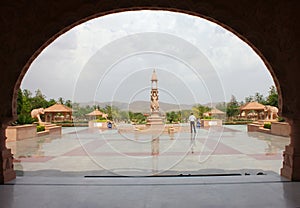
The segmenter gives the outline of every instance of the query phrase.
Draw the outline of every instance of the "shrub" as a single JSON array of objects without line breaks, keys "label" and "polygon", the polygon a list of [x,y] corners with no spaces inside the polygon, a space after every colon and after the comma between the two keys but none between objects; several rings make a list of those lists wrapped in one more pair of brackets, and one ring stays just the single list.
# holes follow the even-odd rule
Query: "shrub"
[{"label": "shrub", "polygon": [[278,122],[285,122],[285,119],[281,117],[278,117]]},{"label": "shrub", "polygon": [[21,114],[17,116],[19,117],[18,118],[16,122],[17,125],[30,124],[31,124],[37,120],[30,117],[32,116],[25,114]]},{"label": "shrub", "polygon": [[45,131],[45,126],[42,126],[38,125],[37,128],[37,132]]},{"label": "shrub", "polygon": [[271,123],[264,123],[264,128],[269,129],[271,129]]},{"label": "shrub", "polygon": [[203,120],[209,120],[214,119],[210,116],[204,116]]},{"label": "shrub", "polygon": [[107,122],[107,119],[103,118],[101,118],[93,121],[97,122]]}]

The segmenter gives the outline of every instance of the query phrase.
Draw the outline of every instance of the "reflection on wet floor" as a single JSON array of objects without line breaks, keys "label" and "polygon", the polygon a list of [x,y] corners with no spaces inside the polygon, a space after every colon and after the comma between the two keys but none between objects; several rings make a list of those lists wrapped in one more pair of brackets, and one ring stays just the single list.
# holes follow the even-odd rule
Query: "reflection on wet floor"
[{"label": "reflection on wet floor", "polygon": [[182,174],[205,174],[228,173],[242,173],[251,172],[255,173],[260,171],[278,173],[282,163],[282,153],[285,147],[289,142],[289,138],[254,132],[250,133],[246,132],[246,126],[226,126],[222,128],[198,129],[196,134],[185,132],[154,134],[143,134],[139,132],[134,132],[119,134],[117,130],[113,130],[101,131],[97,129],[79,128],[64,128],[62,137],[43,137],[33,138],[15,142],[7,142],[8,148],[11,148],[15,158],[15,169],[18,170],[19,175],[36,175],[51,176],[58,175],[62,176],[67,175],[81,176],[86,175],[141,175],[145,176],[152,175],[173,174],[177,175]]}]

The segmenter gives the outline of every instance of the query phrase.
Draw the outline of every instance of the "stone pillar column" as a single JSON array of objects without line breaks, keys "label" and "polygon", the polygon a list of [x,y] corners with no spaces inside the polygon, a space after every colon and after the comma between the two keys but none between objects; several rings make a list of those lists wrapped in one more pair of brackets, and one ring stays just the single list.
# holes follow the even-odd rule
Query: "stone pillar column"
[{"label": "stone pillar column", "polygon": [[6,148],[6,137],[5,132],[7,125],[3,123],[0,120],[0,184],[4,184],[4,183],[14,179],[16,178],[16,174],[14,170],[13,161],[13,155],[11,152],[11,150]]},{"label": "stone pillar column", "polygon": [[292,119],[289,123],[291,126],[291,131],[290,136],[291,140],[290,145],[286,146],[285,150],[283,154],[284,159],[283,163],[283,167],[281,169],[281,175],[293,181],[300,181],[300,119]]}]

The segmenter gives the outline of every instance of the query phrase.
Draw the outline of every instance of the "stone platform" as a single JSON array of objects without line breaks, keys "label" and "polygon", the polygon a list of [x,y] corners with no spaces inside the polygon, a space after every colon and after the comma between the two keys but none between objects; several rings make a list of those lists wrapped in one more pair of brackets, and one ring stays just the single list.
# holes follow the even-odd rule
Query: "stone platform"
[{"label": "stone platform", "polygon": [[151,114],[147,119],[147,126],[158,125],[163,125],[164,123],[164,117],[161,116],[159,112],[155,112]]}]

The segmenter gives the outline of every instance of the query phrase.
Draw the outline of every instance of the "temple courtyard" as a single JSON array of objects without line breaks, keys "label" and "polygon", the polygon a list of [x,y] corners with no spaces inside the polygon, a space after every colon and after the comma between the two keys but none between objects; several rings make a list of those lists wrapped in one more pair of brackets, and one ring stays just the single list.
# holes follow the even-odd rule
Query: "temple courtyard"
[{"label": "temple courtyard", "polygon": [[197,129],[197,134],[192,134],[188,131],[182,131],[171,134],[165,132],[161,133],[155,133],[131,132],[119,133],[117,128],[110,130],[100,130],[96,128],[75,127],[71,128],[63,128],[63,136],[55,137],[44,136],[13,142],[7,142],[7,146],[12,149],[15,159],[14,164],[18,176],[47,176],[51,177],[72,176],[76,177],[95,176],[135,176],[180,175],[253,175],[257,174],[278,175],[282,164],[282,156],[285,145],[289,144],[289,138],[277,136],[256,132],[246,132],[246,126],[231,125],[232,126],[204,128]]}]

